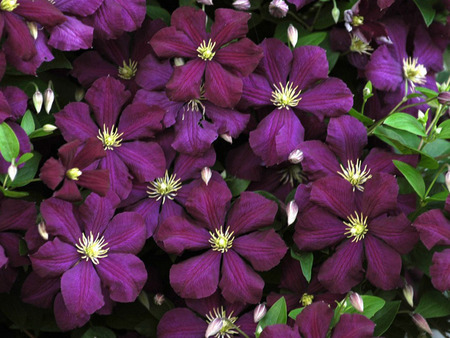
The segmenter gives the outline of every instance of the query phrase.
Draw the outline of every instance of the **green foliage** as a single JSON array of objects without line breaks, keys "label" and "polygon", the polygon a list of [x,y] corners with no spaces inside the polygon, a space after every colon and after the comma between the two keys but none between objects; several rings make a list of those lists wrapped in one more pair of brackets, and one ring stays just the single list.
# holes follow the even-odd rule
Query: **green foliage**
[{"label": "green foliage", "polygon": [[395,160],[393,160],[394,165],[395,165],[405,177],[410,184],[421,199],[425,199],[425,184],[423,179],[420,173],[414,168],[408,164],[406,163]]},{"label": "green foliage", "polygon": [[20,147],[18,139],[11,127],[5,122],[0,124],[0,150],[1,154],[5,160],[10,163],[19,155],[19,151]]},{"label": "green foliage", "polygon": [[397,129],[404,130],[416,135],[423,136],[427,136],[427,135],[422,124],[417,121],[414,117],[408,114],[404,113],[396,113],[389,116],[383,123],[387,125]]},{"label": "green foliage", "polygon": [[430,26],[435,16],[436,12],[433,8],[432,5],[432,1],[428,0],[413,0],[419,9],[424,19],[426,26]]},{"label": "green foliage", "polygon": [[374,332],[374,336],[380,336],[389,329],[395,318],[397,314],[400,307],[401,301],[397,301],[387,302],[382,309],[375,313],[375,315],[370,319],[376,324]]},{"label": "green foliage", "polygon": [[267,312],[265,316],[260,320],[256,329],[256,337],[259,337],[260,334],[266,326],[278,324],[286,324],[287,320],[287,307],[286,302],[284,297],[281,297]]},{"label": "green foliage", "polygon": [[363,315],[370,319],[379,311],[383,308],[386,302],[385,300],[379,297],[368,295],[360,295],[363,300],[364,308],[362,313],[357,310],[353,307],[349,301],[347,301],[347,306],[344,307],[343,313],[350,313],[348,314],[358,313]]},{"label": "green foliage", "polygon": [[428,290],[420,299],[419,303],[416,309],[415,308],[415,312],[419,313],[425,318],[434,318],[441,317],[450,316],[450,301],[445,295],[438,291],[434,290]]},{"label": "green foliage", "polygon": [[300,262],[301,268],[303,275],[307,281],[307,282],[311,282],[312,269],[314,257],[312,252],[302,252],[298,253],[291,249],[290,254],[291,252],[291,257],[299,261]]}]

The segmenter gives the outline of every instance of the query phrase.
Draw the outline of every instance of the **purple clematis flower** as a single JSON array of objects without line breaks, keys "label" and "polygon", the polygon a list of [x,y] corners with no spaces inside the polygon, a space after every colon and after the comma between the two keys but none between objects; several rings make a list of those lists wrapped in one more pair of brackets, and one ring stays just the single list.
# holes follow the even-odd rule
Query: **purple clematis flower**
[{"label": "purple clematis flower", "polygon": [[295,228],[294,241],[301,250],[320,250],[324,248],[337,246],[336,252],[321,265],[318,276],[319,282],[331,292],[342,293],[347,292],[354,286],[361,282],[364,276],[363,261],[365,256],[367,264],[366,278],[376,287],[386,290],[399,286],[402,263],[400,254],[406,254],[413,248],[418,239],[418,235],[404,214],[398,212],[395,217],[387,213],[396,212],[397,204],[398,186],[394,177],[383,173],[374,173],[371,179],[365,183],[363,192],[353,191],[353,187],[344,180],[336,177],[326,177],[314,182],[312,186],[310,200],[312,204],[299,215]]},{"label": "purple clematis flower", "polygon": [[40,277],[47,278],[61,277],[61,296],[58,302],[55,301],[55,313],[58,309],[69,316],[89,319],[90,315],[103,307],[111,300],[118,302],[133,302],[142,289],[148,276],[143,262],[135,256],[141,249],[145,242],[145,226],[142,217],[136,213],[126,212],[114,215],[115,209],[110,200],[91,193],[77,211],[71,203],[54,198],[44,201],[41,205],[41,212],[46,224],[47,232],[54,236],[53,240],[47,242],[36,252],[30,256],[34,270]]},{"label": "purple clematis flower", "polygon": [[222,321],[222,326],[217,337],[226,337],[232,335],[239,334],[233,326],[236,326],[250,337],[254,337],[256,326],[253,320],[253,316],[252,312],[241,314],[245,308],[245,304],[237,302],[230,303],[220,297],[220,294],[217,292],[210,296],[202,299],[186,299],[186,303],[191,310],[187,308],[177,308],[166,312],[159,322],[157,330],[157,336],[163,338],[189,338],[204,337],[208,327],[208,324],[218,319]]},{"label": "purple clematis flower", "polygon": [[211,28],[211,34],[205,31],[206,14],[202,11],[191,7],[181,7],[174,11],[171,17],[171,27],[165,28],[156,33],[150,42],[158,57],[172,58],[172,57],[189,59],[186,64],[176,67],[172,76],[167,85],[167,93],[170,100],[186,102],[201,97],[201,84],[204,83],[204,97],[219,107],[232,108],[238,103],[242,93],[242,77],[249,75],[255,68],[262,56],[261,49],[245,36],[248,30],[247,23],[251,14],[228,9],[220,8],[215,11],[215,21]]},{"label": "purple clematis flower", "polygon": [[[169,253],[180,254],[185,250],[208,250],[200,255],[183,261],[172,266],[170,273],[170,282],[174,290],[183,298],[203,298],[212,295],[219,285],[223,296],[229,302],[243,302],[255,304],[261,300],[264,281],[253,269],[260,271],[266,271],[276,266],[284,255],[287,249],[281,237],[272,229],[256,231],[272,224],[277,210],[277,204],[253,192],[244,192],[229,210],[231,192],[219,175],[213,175],[207,186],[203,181],[191,191],[185,205],[187,211],[193,218],[174,216],[167,218],[160,226],[155,240]],[[252,267],[245,263],[244,258],[249,261]]]},{"label": "purple clematis flower", "polygon": [[[56,124],[60,129],[62,134],[66,141],[72,141],[76,139],[83,141],[95,136],[106,151],[106,157],[100,160],[98,168],[103,169],[109,169],[111,189],[118,195],[120,199],[125,199],[131,191],[133,177],[142,182],[148,182],[164,175],[165,167],[164,153],[159,145],[155,142],[140,141],[140,139],[153,137],[155,132],[162,129],[161,121],[164,113],[160,108],[140,103],[133,103],[125,107],[120,115],[121,110],[130,97],[130,92],[125,90],[124,86],[120,81],[110,77],[105,77],[96,81],[86,94],[86,100],[90,105],[79,102],[69,104],[60,112],[55,115]],[[91,120],[89,105],[91,106],[94,113],[95,123]]]},{"label": "purple clematis flower", "polygon": [[261,121],[256,129],[250,133],[250,145],[255,153],[262,158],[267,167],[287,160],[290,153],[297,148],[304,138],[304,129],[298,117],[303,114],[312,113],[321,120],[325,117],[335,117],[344,114],[352,107],[353,101],[351,92],[343,82],[336,78],[328,78],[328,63],[325,52],[322,48],[314,46],[303,46],[292,51],[278,39],[266,39],[260,44],[264,52],[264,56],[256,72],[244,79],[244,89],[241,102],[244,106],[257,108],[270,107],[274,110]]},{"label": "purple clematis flower", "polygon": [[[260,336],[262,338],[280,337],[293,338],[324,338],[328,336],[329,327],[333,318],[333,311],[328,304],[321,302],[317,302],[308,306],[297,316],[294,328],[289,327],[288,325],[278,324],[269,326],[264,329]],[[338,322],[331,332],[331,337],[336,338],[352,337],[365,338],[373,337],[373,332],[376,325],[365,316],[358,314],[342,314]]]}]

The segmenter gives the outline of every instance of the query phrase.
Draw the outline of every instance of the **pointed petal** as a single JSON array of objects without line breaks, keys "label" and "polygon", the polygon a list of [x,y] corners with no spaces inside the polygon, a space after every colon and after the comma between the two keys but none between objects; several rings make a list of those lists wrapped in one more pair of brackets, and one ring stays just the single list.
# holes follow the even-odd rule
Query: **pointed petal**
[{"label": "pointed petal", "polygon": [[150,198],[146,198],[130,207],[124,210],[137,212],[139,214],[144,218],[146,229],[146,239],[152,236],[158,224],[159,212],[160,211],[161,201],[157,201],[156,199]]},{"label": "pointed petal", "polygon": [[66,51],[73,51],[83,49],[88,49],[92,47],[94,29],[90,26],[86,25],[74,17],[68,15],[66,18],[67,20],[63,23],[54,27],[51,31],[50,40],[49,38],[48,44],[53,47],[59,50]]},{"label": "pointed petal", "polygon": [[127,199],[132,187],[132,183],[131,181],[132,177],[129,172],[127,167],[118,155],[113,151],[107,151],[107,156],[101,160],[99,166],[101,169],[105,169],[109,170],[110,176],[110,190],[116,193],[121,200]]},{"label": "pointed petal", "polygon": [[185,33],[194,44],[198,47],[202,41],[206,39],[206,33],[205,28],[206,16],[205,12],[199,9],[192,7],[181,7],[173,12],[171,19],[171,25],[175,27],[179,30]]},{"label": "pointed petal", "polygon": [[339,163],[335,155],[326,145],[319,141],[314,140],[312,141],[307,141],[301,144],[299,148],[303,153],[304,158],[302,162],[302,167],[305,173],[311,181],[314,181],[324,177],[336,175],[338,171],[340,171]]},{"label": "pointed petal", "polygon": [[333,317],[333,311],[327,303],[321,302],[315,302],[308,306],[297,316],[296,323],[299,327],[300,332],[304,338],[313,338],[326,337],[330,323]]},{"label": "pointed petal", "polygon": [[81,233],[79,225],[74,215],[73,204],[55,198],[51,198],[43,201],[40,207],[41,212],[46,224],[46,229],[49,234],[60,237],[60,238],[69,243],[77,243],[79,238],[81,237]]},{"label": "pointed petal", "polygon": [[119,132],[123,133],[123,140],[130,140],[154,136],[155,132],[161,131],[163,127],[161,122],[164,116],[164,110],[157,106],[150,106],[144,103],[134,103],[127,106],[122,113],[119,122]]},{"label": "pointed petal", "polygon": [[110,179],[108,170],[84,170],[82,174],[77,182],[78,185],[88,189],[94,192],[100,196],[105,197],[110,187]]},{"label": "pointed petal", "polygon": [[58,9],[64,12],[74,14],[83,17],[94,13],[99,7],[104,0],[80,0],[75,3],[70,0],[58,0],[57,5]]},{"label": "pointed petal", "polygon": [[436,245],[450,245],[450,221],[446,219],[441,211],[437,209],[435,209],[424,213],[415,220],[413,225],[417,230],[419,232],[421,241],[424,243],[428,250],[429,250]]},{"label": "pointed petal", "polygon": [[414,167],[416,167],[418,163],[418,159],[417,155],[404,155],[392,153],[382,149],[378,148],[372,148],[368,155],[364,158],[363,168],[366,164],[369,170],[370,169],[372,173],[378,172],[382,172],[387,173],[393,175],[399,175],[400,173],[391,160],[398,160],[409,164]]},{"label": "pointed petal", "polygon": [[103,58],[97,51],[87,51],[74,60],[73,65],[73,70],[71,71],[71,75],[77,78],[81,85],[85,87],[89,87],[98,79],[102,77],[107,76],[117,77],[118,73],[118,67],[113,65],[105,60]]},{"label": "pointed petal", "polygon": [[212,121],[216,129],[218,134],[228,134],[233,138],[237,138],[244,130],[246,126],[250,119],[250,114],[241,114],[235,110],[223,108],[207,103],[205,105],[206,110],[206,114]]},{"label": "pointed petal", "polygon": [[339,321],[335,327],[333,333],[333,338],[340,338],[353,337],[368,338],[373,337],[373,332],[375,327],[375,323],[374,323],[364,315],[356,314],[344,314],[340,317]]},{"label": "pointed petal", "polygon": [[207,328],[207,323],[202,319],[196,315],[190,310],[186,308],[175,308],[165,313],[158,324],[157,331],[157,337],[164,338],[196,338],[204,336]]},{"label": "pointed petal", "polygon": [[243,84],[241,78],[229,71],[216,61],[212,60],[206,64],[205,79],[205,98],[220,107],[229,108],[236,106],[240,99],[242,94]]},{"label": "pointed petal", "polygon": [[92,231],[94,238],[98,234],[103,234],[107,227],[109,222],[114,215],[115,209],[112,204],[110,200],[106,198],[102,198],[95,194],[90,194],[86,199],[84,203],[79,207],[79,212],[80,218],[83,222],[85,226],[84,229],[86,236]]},{"label": "pointed petal", "polygon": [[65,304],[61,293],[58,293],[55,299],[54,304],[54,308],[53,310],[55,314],[55,319],[58,326],[62,331],[68,331],[82,326],[88,322],[90,318],[90,314],[84,314],[76,315],[68,310]]},{"label": "pointed petal", "polygon": [[418,25],[415,33],[414,44],[414,57],[418,59],[418,63],[424,65],[428,71],[436,72],[440,72],[442,70],[443,60],[443,56],[441,51],[437,45],[433,43],[433,41],[429,34],[424,25]]},{"label": "pointed petal", "polygon": [[321,80],[326,79],[328,75],[328,63],[325,50],[323,48],[316,46],[301,46],[293,50],[293,56],[292,69],[290,75],[290,81],[294,83],[294,87],[298,86],[299,90],[304,90],[310,87],[318,81]]},{"label": "pointed petal", "polygon": [[211,167],[215,164],[216,156],[215,152],[212,148],[202,156],[198,157],[191,156],[183,154],[179,154],[175,162],[174,167],[174,173],[176,173],[177,177],[184,181],[191,178],[200,178],[200,171],[205,167]]},{"label": "pointed petal", "polygon": [[196,58],[198,53],[196,50],[200,44],[196,45],[184,32],[178,30],[173,26],[171,27],[163,28],[154,35],[150,42],[151,45],[157,55],[161,58],[181,57],[188,58]]},{"label": "pointed petal", "polygon": [[373,218],[383,213],[393,210],[397,207],[397,203],[398,187],[396,179],[392,175],[381,173],[375,173],[372,178],[367,181],[364,186],[364,190],[362,202],[362,213],[370,218]]},{"label": "pointed petal", "polygon": [[402,68],[399,60],[394,59],[386,45],[382,45],[371,55],[371,59],[367,65],[365,70],[367,78],[372,82],[374,87],[380,90],[389,91],[393,91],[397,89],[403,81],[403,77]]},{"label": "pointed petal", "polygon": [[81,201],[82,197],[77,185],[75,182],[69,179],[65,179],[62,186],[59,190],[54,193],[54,197],[68,201],[72,202]]},{"label": "pointed petal", "polygon": [[256,108],[264,106],[271,106],[273,103],[270,101],[272,97],[272,86],[269,81],[266,77],[255,73],[253,73],[243,79],[243,92],[241,97],[241,101],[239,104],[245,107],[254,107]]},{"label": "pointed petal", "polygon": [[66,171],[61,162],[53,158],[51,158],[45,162],[41,169],[39,177],[50,189],[54,190],[61,182],[64,178]]},{"label": "pointed petal", "polygon": [[65,140],[69,142],[76,139],[85,140],[91,137],[95,137],[98,133],[99,129],[92,120],[90,116],[89,107],[87,104],[79,102],[74,102],[65,106],[64,109],[55,115],[56,124],[60,130]]},{"label": "pointed petal", "polygon": [[434,287],[439,290],[443,292],[450,289],[450,249],[446,249],[441,252],[434,253],[432,260],[432,264],[430,267],[430,271],[431,281]]},{"label": "pointed petal", "polygon": [[25,18],[29,21],[34,21],[44,26],[55,26],[60,24],[66,21],[66,17],[58,8],[48,1],[44,0],[20,0],[20,5],[13,12]]},{"label": "pointed petal", "polygon": [[15,15],[15,14],[4,11],[2,11],[2,16],[4,20],[5,28],[8,34],[7,38],[4,42],[2,47],[6,55],[12,55],[21,59],[22,60],[27,61],[33,58],[37,53],[34,40],[31,35],[27,26],[20,17]]},{"label": "pointed petal", "polygon": [[293,57],[291,50],[283,43],[279,40],[274,38],[264,39],[260,45],[263,50],[264,56],[261,61],[259,68],[263,69],[269,83],[272,84],[278,85],[280,82],[285,84],[290,70]]},{"label": "pointed petal", "polygon": [[230,9],[220,8],[215,11],[215,20],[211,28],[211,40],[217,43],[216,47],[220,47],[229,42],[235,39],[244,38],[248,31],[247,21],[250,19],[250,14],[245,12],[237,11]]},{"label": "pointed petal", "polygon": [[165,85],[169,80],[173,70],[172,66],[169,60],[161,60],[156,57],[154,53],[151,53],[146,56],[139,62],[138,69],[135,79],[136,83],[141,87],[147,90],[161,90],[165,88]]},{"label": "pointed petal", "polygon": [[202,79],[206,65],[204,61],[199,58],[187,62],[184,66],[175,67],[171,78],[166,86],[166,93],[170,100],[177,101],[187,102],[193,99],[196,99],[200,97],[200,88],[202,83]]},{"label": "pointed petal", "polygon": [[103,234],[111,253],[125,253],[138,254],[144,245],[146,237],[146,231],[144,222],[142,216],[134,212],[123,212],[116,215],[109,223],[104,233]]}]

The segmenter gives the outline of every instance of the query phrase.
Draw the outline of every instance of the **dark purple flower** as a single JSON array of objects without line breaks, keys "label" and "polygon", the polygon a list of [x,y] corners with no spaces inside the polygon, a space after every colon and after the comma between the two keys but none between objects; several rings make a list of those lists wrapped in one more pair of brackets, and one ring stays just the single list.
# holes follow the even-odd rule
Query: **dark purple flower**
[{"label": "dark purple flower", "polygon": [[65,308],[68,315],[86,318],[104,306],[107,298],[119,302],[130,302],[134,301],[142,289],[147,278],[147,274],[143,262],[135,256],[145,244],[145,227],[142,217],[136,213],[126,212],[114,215],[115,210],[109,199],[103,198],[91,193],[77,212],[71,203],[54,198],[44,201],[41,205],[41,212],[46,224],[47,232],[55,237],[40,247],[38,251],[30,256],[34,271],[41,277],[48,278],[61,277],[61,306]]},{"label": "dark purple flower", "polygon": [[316,0],[286,0],[287,2],[295,5],[297,10],[297,11],[306,5]]},{"label": "dark purple flower", "polygon": [[[185,65],[175,67],[173,75],[167,84],[167,93],[170,100],[187,102],[193,99],[198,99],[201,95],[201,89],[203,82],[205,92],[204,97],[219,107],[232,108],[237,104],[242,94],[242,77],[246,76],[254,70],[262,56],[261,49],[245,37],[248,30],[247,23],[251,14],[223,8],[217,9],[215,13],[215,21],[211,28],[211,34],[205,31],[206,14],[202,11],[191,7],[181,7],[174,11],[171,17],[172,26],[161,30],[152,37],[151,44],[158,56],[168,58],[172,57],[189,59]],[[232,42],[235,38],[239,41]]]},{"label": "dark purple flower", "polygon": [[287,160],[290,153],[297,148],[304,138],[304,129],[299,119],[302,114],[312,113],[321,120],[325,117],[333,117],[342,115],[350,109],[353,103],[352,94],[344,83],[336,78],[328,78],[328,63],[325,52],[322,48],[314,46],[303,46],[292,51],[278,39],[265,39],[261,45],[265,54],[256,72],[244,79],[244,88],[241,105],[257,108],[270,107],[274,110],[261,121],[256,129],[250,133],[250,144],[255,154],[262,158],[267,167]]},{"label": "dark purple flower", "polygon": [[[398,186],[394,177],[383,173],[376,173],[365,183],[363,192],[355,191],[346,181],[336,177],[326,177],[314,182],[312,186],[310,199],[312,203],[299,215],[295,230],[294,241],[301,250],[320,250],[324,248],[337,246],[336,252],[321,265],[318,278],[322,285],[332,292],[343,293],[348,291],[364,278],[363,261],[365,256],[367,262],[366,277],[373,285],[382,289],[392,289],[399,285],[402,262],[401,255],[409,252],[414,246],[418,239],[417,234],[404,214],[400,213],[395,216],[390,216],[388,212],[395,212],[397,207]],[[302,202],[298,201],[299,209],[304,210],[299,206]]]},{"label": "dark purple flower", "polygon": [[56,197],[70,201],[81,201],[82,197],[77,185],[91,190],[104,198],[109,188],[109,171],[100,169],[94,170],[90,169],[95,162],[106,156],[106,152],[103,148],[102,144],[95,138],[90,138],[83,142],[75,140],[64,145],[58,149],[59,160],[51,158],[45,162],[41,169],[40,178],[50,189],[55,190],[63,182],[62,187],[54,193],[54,197]]},{"label": "dark purple flower", "polygon": [[[180,254],[185,250],[208,250],[199,255],[173,265],[170,272],[170,281],[174,290],[183,298],[202,298],[212,295],[219,286],[225,299],[230,302],[257,303],[261,299],[264,280],[253,270],[266,271],[276,266],[284,255],[287,249],[281,237],[272,229],[261,231],[255,231],[272,224],[277,210],[276,203],[252,192],[244,192],[230,209],[231,193],[223,180],[218,175],[214,175],[207,185],[201,181],[197,187],[192,189],[185,204],[186,209],[193,219],[176,216],[169,217],[159,227],[156,239],[168,253]],[[249,261],[252,267],[245,262],[243,258]]]},{"label": "dark purple flower", "polygon": [[[131,190],[131,182],[132,176],[141,182],[148,182],[164,175],[165,167],[164,155],[160,146],[154,142],[141,141],[140,139],[153,137],[155,132],[162,129],[161,121],[164,113],[160,108],[140,103],[134,103],[127,105],[120,115],[122,108],[130,97],[130,92],[125,90],[124,85],[114,78],[105,77],[96,81],[86,93],[86,100],[89,104],[78,102],[69,104],[60,112],[55,115],[56,124],[60,129],[62,134],[66,141],[78,139],[83,141],[95,136],[106,151],[106,157],[100,160],[98,168],[103,169],[109,169],[111,189],[122,199],[126,198]],[[93,108],[95,124],[90,115],[90,107]]]}]

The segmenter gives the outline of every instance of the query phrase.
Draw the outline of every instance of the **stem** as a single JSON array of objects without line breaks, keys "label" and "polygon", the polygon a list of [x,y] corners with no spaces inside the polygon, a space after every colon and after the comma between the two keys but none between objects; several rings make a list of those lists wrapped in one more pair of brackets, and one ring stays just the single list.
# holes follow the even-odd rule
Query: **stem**
[{"label": "stem", "polygon": [[[443,111],[442,110],[443,105],[439,105],[439,106],[432,121],[426,130],[427,137],[432,129],[433,129],[439,120],[442,115]],[[423,146],[424,142],[424,138],[422,138],[418,147],[418,150],[421,150]]]},{"label": "stem", "polygon": [[309,31],[311,31],[311,27],[298,16],[294,13],[292,11],[288,11],[289,16],[290,15],[296,20],[306,29]]},{"label": "stem", "polygon": [[427,103],[436,99],[438,97],[433,97],[431,98],[427,98],[429,99],[419,102],[418,102],[404,106],[403,108],[402,106],[402,109],[406,109],[412,107],[420,105]]},{"label": "stem", "polygon": [[425,198],[427,197],[432,188],[440,174],[441,174],[447,165],[448,164],[444,164],[439,170],[435,176],[433,180],[430,185],[425,194]]},{"label": "stem", "polygon": [[372,135],[375,129],[380,125],[393,113],[407,100],[406,96],[404,96],[400,102],[384,117],[378,121],[368,129],[368,136]]},{"label": "stem", "polygon": [[234,329],[236,329],[244,338],[248,338],[250,337],[237,326],[233,323],[232,322],[233,328]]}]

